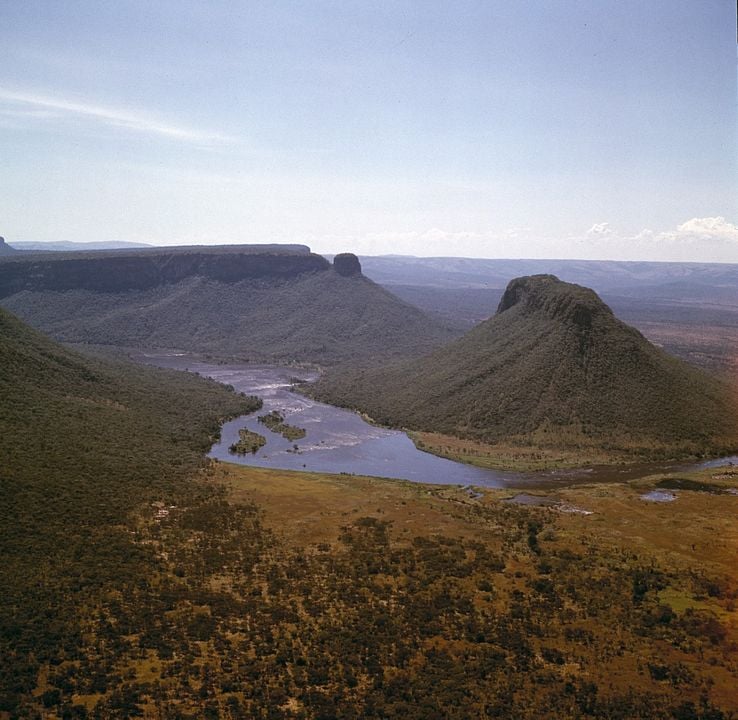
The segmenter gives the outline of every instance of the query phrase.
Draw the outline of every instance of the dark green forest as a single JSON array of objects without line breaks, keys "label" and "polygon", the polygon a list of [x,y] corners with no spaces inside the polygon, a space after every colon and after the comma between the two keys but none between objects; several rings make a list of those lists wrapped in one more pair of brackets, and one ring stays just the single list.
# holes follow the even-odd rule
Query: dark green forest
[{"label": "dark green forest", "polygon": [[0,580],[3,590],[0,606],[0,710],[10,711],[36,687],[39,668],[47,662],[54,666],[79,656],[85,613],[96,607],[102,597],[120,597],[148,584],[160,564],[151,547],[137,539],[140,514],[151,512],[151,503],[180,506],[212,492],[189,479],[204,463],[204,455],[218,434],[222,419],[256,409],[255,399],[238,396],[217,383],[189,375],[88,358],[66,350],[26,327],[5,311],[0,311],[0,501],[3,511],[0,521]]}]

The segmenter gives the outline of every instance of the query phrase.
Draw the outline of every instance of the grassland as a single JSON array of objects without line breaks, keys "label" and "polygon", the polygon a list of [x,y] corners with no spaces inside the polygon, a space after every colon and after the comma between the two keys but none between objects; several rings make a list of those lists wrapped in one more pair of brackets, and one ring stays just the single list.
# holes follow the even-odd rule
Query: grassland
[{"label": "grassland", "polygon": [[[737,496],[684,490],[673,503],[648,503],[639,497],[666,479],[659,475],[624,484],[577,486],[545,494],[560,503],[552,507],[520,507],[506,503],[515,490],[486,490],[472,494],[465,488],[426,486],[364,478],[219,467],[220,478],[230,484],[234,502],[254,502],[264,510],[263,523],[274,531],[282,546],[307,555],[332,556],[340,564],[342,540],[348,529],[379,522],[385,530],[384,557],[411,552],[427,583],[417,585],[407,567],[395,575],[385,564],[370,585],[391,589],[389,603],[400,617],[417,599],[412,593],[437,592],[443,586],[453,608],[466,604],[466,622],[476,630],[471,635],[438,621],[447,607],[431,610],[426,620],[435,622],[435,633],[413,649],[409,668],[384,667],[384,677],[402,677],[416,703],[433,696],[439,718],[496,716],[509,717],[729,717],[738,710],[738,629],[736,555],[738,551]],[[475,678],[475,689],[466,685],[491,646],[514,666],[507,710],[500,704],[500,687],[489,683],[492,674]],[[434,673],[434,652],[447,653],[448,669],[468,668],[459,679],[463,701],[443,682],[434,691],[413,674]],[[724,488],[738,486],[738,471],[692,473],[688,479]],[[503,627],[520,633],[515,641],[527,646],[525,662],[509,645]],[[451,710],[456,701],[466,710]]]},{"label": "grassland", "polygon": [[633,457],[625,453],[605,450],[594,445],[576,451],[569,448],[554,448],[521,443],[516,445],[511,442],[489,444],[438,433],[408,431],[408,435],[418,449],[427,452],[456,461],[494,470],[512,470],[522,472],[572,468],[632,462]]},{"label": "grassland", "polygon": [[728,377],[735,377],[738,370],[738,313],[736,311],[734,325],[720,325],[708,324],[709,320],[699,325],[695,324],[691,325],[683,324],[674,321],[666,322],[653,322],[641,321],[637,327],[653,342],[659,345],[672,354],[705,368],[722,374]]}]

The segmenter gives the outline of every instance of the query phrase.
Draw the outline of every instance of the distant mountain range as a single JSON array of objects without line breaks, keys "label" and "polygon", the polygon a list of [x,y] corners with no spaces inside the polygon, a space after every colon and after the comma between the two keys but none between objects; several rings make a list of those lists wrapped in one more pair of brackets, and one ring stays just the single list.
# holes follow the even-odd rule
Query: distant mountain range
[{"label": "distant mountain range", "polygon": [[551,273],[565,281],[590,287],[600,294],[637,295],[646,293],[651,296],[656,288],[663,288],[662,297],[684,297],[685,290],[694,295],[694,288],[733,291],[738,287],[738,256],[735,264],[601,261],[588,260],[490,259],[451,257],[427,258],[403,256],[361,257],[364,273],[382,285],[406,285],[442,288],[470,288],[503,290],[511,279],[520,276]]},{"label": "distant mountain range", "polygon": [[319,398],[364,411],[381,423],[454,436],[492,444],[503,441],[547,447],[583,448],[596,446],[641,456],[683,456],[731,450],[738,446],[735,389],[654,347],[636,330],[619,321],[591,289],[563,282],[550,275],[538,275],[511,280],[502,296],[496,315],[450,344],[426,356],[382,368],[328,373],[314,389]]}]

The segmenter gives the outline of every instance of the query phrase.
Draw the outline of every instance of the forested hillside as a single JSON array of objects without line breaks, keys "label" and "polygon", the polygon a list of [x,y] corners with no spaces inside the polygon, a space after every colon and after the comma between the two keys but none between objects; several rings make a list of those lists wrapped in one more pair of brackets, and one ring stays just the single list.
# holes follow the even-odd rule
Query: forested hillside
[{"label": "forested hillside", "polygon": [[524,444],[578,448],[597,447],[645,456],[697,455],[734,449],[737,443],[734,388],[672,357],[650,344],[640,333],[616,319],[608,307],[591,290],[557,280],[554,276],[538,275],[512,281],[502,297],[497,314],[456,341],[423,358],[380,369],[328,373],[315,387],[318,397],[366,411],[379,422],[491,443],[510,440]]},{"label": "forested hillside", "polygon": [[738,375],[738,268],[737,264],[554,260],[519,260],[456,258],[396,257],[362,257],[365,274],[403,299],[446,322],[467,330],[492,315],[508,282],[515,277],[539,273],[551,273],[563,280],[592,288],[601,296],[619,318],[638,329],[652,342],[673,355],[704,368],[731,377]]},{"label": "forested hillside", "polygon": [[90,622],[102,597],[113,598],[147,590],[155,580],[159,562],[150,547],[136,539],[140,513],[152,516],[152,502],[163,508],[184,503],[208,491],[191,481],[219,430],[219,419],[256,409],[255,399],[237,396],[219,384],[190,375],[91,359],[67,350],[31,330],[6,311],[0,309],[0,504],[3,510],[0,520],[0,583],[3,587],[0,613],[0,711],[12,711],[25,702],[37,686],[41,669],[78,659],[85,625]]},{"label": "forested hillside", "polygon": [[335,268],[320,256],[301,253],[260,254],[252,249],[240,255],[233,247],[220,253],[219,249],[168,256],[145,251],[62,257],[0,263],[0,295],[3,305],[29,323],[61,341],[152,348],[174,348],[248,360],[300,361],[328,365],[347,360],[367,362],[428,352],[458,334],[363,276],[358,262]]}]

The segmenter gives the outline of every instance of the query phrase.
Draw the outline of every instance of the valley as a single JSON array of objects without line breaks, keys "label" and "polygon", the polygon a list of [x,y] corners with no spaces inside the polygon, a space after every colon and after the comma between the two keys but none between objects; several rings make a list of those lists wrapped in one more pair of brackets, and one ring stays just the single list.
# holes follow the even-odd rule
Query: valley
[{"label": "valley", "polygon": [[[250,396],[257,396],[264,402],[258,411],[223,423],[219,441],[210,449],[209,456],[223,462],[273,469],[382,477],[433,484],[490,487],[508,487],[548,489],[568,485],[631,480],[659,472],[697,471],[703,468],[738,464],[738,455],[687,462],[634,462],[627,456],[614,465],[611,453],[565,452],[518,446],[490,446],[435,434],[403,431],[379,426],[354,412],[319,402],[299,391],[305,381],[316,381],[317,372],[291,367],[253,365],[215,364],[193,356],[136,352],[132,356],[139,361],[159,367],[186,370],[222,383]],[[279,413],[306,432],[303,437],[292,439],[267,431],[261,419],[264,413]],[[265,435],[263,446],[235,457],[231,449],[243,431]]]},{"label": "valley", "polygon": [[738,197],[735,4],[724,1],[420,0],[385,2],[23,0],[0,7],[0,720],[738,720]]},{"label": "valley", "polygon": [[[738,489],[733,457],[705,459],[721,448],[704,433],[697,452],[646,455],[592,441],[561,445],[533,437],[467,437],[416,428],[410,436],[311,397],[343,377],[343,393],[363,392],[375,403],[402,398],[422,376],[430,379],[436,392],[419,394],[437,412],[468,403],[442,400],[444,361],[467,336],[434,350],[444,331],[456,337],[462,330],[415,309],[364,279],[353,255],[330,265],[301,250],[266,265],[273,269],[309,260],[320,268],[276,278],[212,278],[208,274],[254,268],[249,253],[233,252],[228,262],[182,249],[167,262],[151,252],[150,287],[46,287],[73,278],[43,258],[31,278],[6,273],[4,303],[76,342],[65,348],[0,309],[0,445],[5,459],[2,499],[8,511],[0,522],[3,585],[11,590],[0,604],[0,636],[6,664],[0,675],[0,718],[322,718],[395,718],[544,717],[726,720],[738,712],[734,694],[738,637],[735,517]],[[560,373],[576,373],[581,351],[610,336],[604,368],[620,364],[617,348],[625,343],[631,379],[645,366],[647,385],[700,409],[703,424],[721,428],[724,381],[672,360],[614,318],[593,292],[548,279],[549,291],[537,295],[537,279],[521,278],[498,301],[503,321],[488,321],[471,332],[484,357],[499,358],[508,393],[518,387],[505,372],[542,345]],[[223,341],[224,323],[250,295],[256,324],[240,326],[260,341],[281,328],[285,342]],[[533,339],[524,352],[500,348],[500,335],[521,323]],[[382,376],[405,367],[419,367],[387,393]],[[686,424],[673,406],[665,437],[677,437]],[[330,328],[331,351],[314,352],[322,328]],[[462,368],[485,365],[467,344]],[[520,388],[534,387],[540,372],[517,376]],[[633,395],[647,410],[654,402],[641,387]],[[441,358],[433,372],[423,367],[430,352]],[[566,406],[549,391],[547,412]],[[512,424],[525,415],[511,404],[506,410]],[[371,358],[360,349],[371,340],[380,346]]]}]

